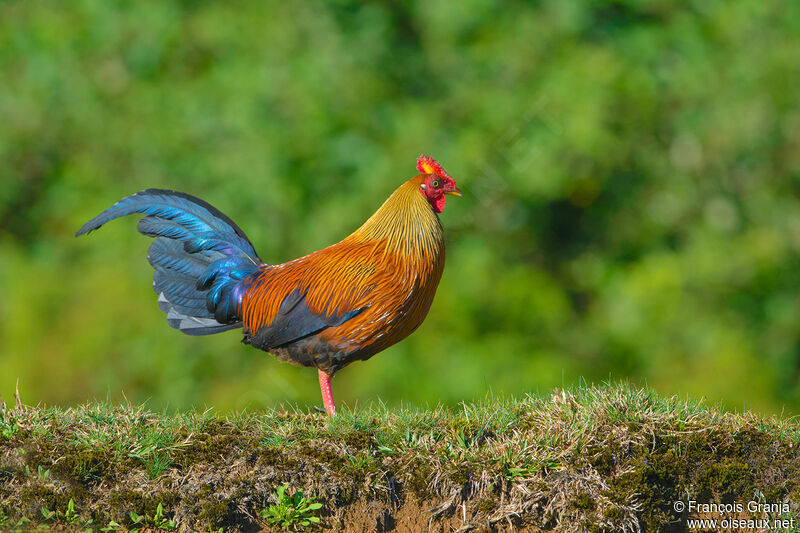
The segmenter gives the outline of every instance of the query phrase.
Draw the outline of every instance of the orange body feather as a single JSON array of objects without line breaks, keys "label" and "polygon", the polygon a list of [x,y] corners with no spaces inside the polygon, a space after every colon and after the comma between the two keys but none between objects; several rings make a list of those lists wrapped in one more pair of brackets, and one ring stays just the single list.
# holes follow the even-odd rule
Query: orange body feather
[{"label": "orange body feather", "polygon": [[426,176],[418,175],[399,187],[368,221],[341,242],[284,264],[263,266],[250,282],[242,300],[242,318],[246,339],[274,322],[283,301],[296,289],[305,294],[305,303],[312,314],[339,316],[358,310],[363,310],[342,324],[329,327],[290,347],[270,347],[266,349],[284,360],[318,368],[329,375],[354,360],[365,359],[407,337],[422,323],[429,310],[444,267],[445,251],[442,228],[437,215],[419,189]]}]

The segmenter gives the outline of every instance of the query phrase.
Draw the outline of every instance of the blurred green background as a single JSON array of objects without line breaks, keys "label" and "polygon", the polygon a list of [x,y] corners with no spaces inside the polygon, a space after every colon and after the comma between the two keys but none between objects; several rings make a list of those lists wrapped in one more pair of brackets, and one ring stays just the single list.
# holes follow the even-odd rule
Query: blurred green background
[{"label": "blurred green background", "polygon": [[80,1],[0,1],[0,393],[8,400],[19,376],[23,400],[67,405],[93,398],[147,402],[152,408],[263,408],[285,403],[320,404],[316,374],[240,344],[238,332],[193,339],[169,328],[155,301],[146,254],[150,241],[136,232],[134,216],[113,223],[86,238],[74,239],[75,229],[116,200],[146,187],[175,188],[203,197],[243,227],[266,262],[284,262],[337,241],[359,226],[400,183],[413,176],[419,153],[436,156],[466,194],[449,201],[442,218],[448,244],[447,267],[429,318],[414,336],[365,363],[355,363],[335,376],[336,399],[351,405],[380,398],[389,406],[447,403],[617,378],[646,383],[662,393],[676,393],[769,412],[800,410],[800,5],[799,1],[678,1],[399,2]]}]

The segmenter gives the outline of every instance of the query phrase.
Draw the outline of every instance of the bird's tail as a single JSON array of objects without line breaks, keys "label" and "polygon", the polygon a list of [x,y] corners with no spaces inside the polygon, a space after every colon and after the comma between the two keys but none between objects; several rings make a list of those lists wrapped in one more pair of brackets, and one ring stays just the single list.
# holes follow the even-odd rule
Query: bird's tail
[{"label": "bird's tail", "polygon": [[261,263],[252,245],[242,230],[224,214],[206,202],[187,194],[170,190],[148,189],[124,198],[85,224],[75,235],[79,236],[89,232],[116,218],[135,213],[148,215],[139,221],[138,232],[156,239],[149,248],[148,259],[155,271],[153,286],[158,296],[159,307],[165,312],[170,325],[189,335],[203,335],[221,332],[241,326],[241,305],[245,279],[257,271]]}]

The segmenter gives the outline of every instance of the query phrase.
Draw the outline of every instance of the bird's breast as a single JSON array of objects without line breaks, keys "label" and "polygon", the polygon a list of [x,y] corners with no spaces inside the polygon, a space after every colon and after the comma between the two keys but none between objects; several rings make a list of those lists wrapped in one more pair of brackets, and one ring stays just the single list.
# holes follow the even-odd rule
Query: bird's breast
[{"label": "bird's breast", "polygon": [[408,336],[422,324],[431,306],[444,266],[444,246],[425,256],[423,261],[410,261],[407,256],[391,253],[385,257],[368,284],[368,291],[364,300],[365,311],[342,325],[320,332],[320,338],[331,343],[338,343],[344,351],[359,352],[365,358],[385,349]]}]

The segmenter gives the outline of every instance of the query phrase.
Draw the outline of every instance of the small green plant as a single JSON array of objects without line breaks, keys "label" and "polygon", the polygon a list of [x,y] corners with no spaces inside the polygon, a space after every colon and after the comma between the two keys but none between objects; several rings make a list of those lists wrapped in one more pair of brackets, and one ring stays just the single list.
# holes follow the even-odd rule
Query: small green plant
[{"label": "small green plant", "polygon": [[44,507],[40,508],[45,521],[53,521],[62,522],[71,525],[81,524],[88,527],[92,525],[93,521],[91,518],[83,522],[80,516],[75,510],[74,500],[70,499],[65,513],[57,510],[52,511]]},{"label": "small green plant", "polygon": [[129,514],[131,522],[133,526],[141,526],[145,525],[145,521],[146,519],[145,515],[140,515],[131,510]]},{"label": "small green plant", "polygon": [[269,524],[278,526],[285,530],[301,530],[307,527],[318,524],[320,520],[316,515],[317,511],[322,508],[322,504],[314,502],[312,498],[304,498],[302,489],[291,495],[287,494],[288,485],[283,485],[276,488],[275,494],[278,500],[277,504],[271,505],[260,512],[260,516],[266,519]]},{"label": "small green plant", "polygon": [[366,468],[369,463],[372,459],[368,453],[365,452],[357,455],[349,455],[345,456],[346,461],[350,466],[352,470],[356,471],[360,471]]},{"label": "small green plant", "polygon": [[166,519],[163,514],[163,507],[161,503],[159,503],[156,509],[156,513],[152,519],[150,519],[145,515],[140,515],[132,511],[129,514],[132,524],[135,527],[130,531],[141,531],[144,527],[149,525],[154,527],[157,529],[172,531],[176,529],[177,523]]},{"label": "small green plant", "polygon": [[46,521],[53,520],[57,519],[57,512],[55,511],[51,511],[45,507],[41,507],[41,512],[43,516]]},{"label": "small green plant", "polygon": [[153,519],[153,524],[156,528],[168,530],[172,531],[176,528],[177,522],[168,520],[163,516],[163,507],[160,502],[157,507],[155,515]]},{"label": "small green plant", "polygon": [[[51,481],[50,478],[50,469],[44,469],[40,464],[37,468],[36,476],[42,481],[46,483]],[[25,464],[25,475],[30,478],[34,476],[34,475],[29,466]]]},{"label": "small green plant", "polygon": [[17,434],[18,428],[15,422],[7,422],[3,420],[0,420],[0,437],[3,437],[5,439],[10,439]]},{"label": "small green plant", "polygon": [[[32,528],[30,526],[31,520],[24,516],[18,520],[12,527],[8,532],[11,533],[21,533],[24,531],[28,531]],[[10,523],[5,525],[11,525]],[[2,531],[6,531],[5,529]]]},{"label": "small green plant", "polygon": [[150,478],[155,479],[173,463],[171,459],[166,453],[151,453],[153,454],[142,460]]},{"label": "small green plant", "polygon": [[37,474],[40,479],[45,482],[49,482],[50,480],[50,470],[48,469],[44,469],[40,464],[37,468]]}]

